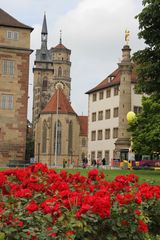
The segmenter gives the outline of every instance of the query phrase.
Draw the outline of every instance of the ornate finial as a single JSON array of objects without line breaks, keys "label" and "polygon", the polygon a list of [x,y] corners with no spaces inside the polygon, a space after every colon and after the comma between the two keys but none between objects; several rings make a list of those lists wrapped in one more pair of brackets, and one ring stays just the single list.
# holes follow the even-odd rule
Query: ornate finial
[{"label": "ornate finial", "polygon": [[129,30],[125,30],[125,40],[127,46],[129,42],[130,31]]},{"label": "ornate finial", "polygon": [[60,44],[62,44],[62,30],[60,30]]}]

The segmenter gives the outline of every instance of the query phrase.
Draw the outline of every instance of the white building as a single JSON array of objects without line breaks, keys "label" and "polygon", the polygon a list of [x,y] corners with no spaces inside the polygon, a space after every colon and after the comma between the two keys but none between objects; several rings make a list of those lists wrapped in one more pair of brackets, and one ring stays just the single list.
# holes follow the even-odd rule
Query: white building
[{"label": "white building", "polygon": [[124,159],[128,158],[128,154],[130,147],[130,133],[127,132],[128,124],[126,117],[128,111],[133,111],[137,114],[141,109],[141,103],[142,95],[135,93],[135,85],[137,81],[136,76],[133,65],[130,59],[130,49],[128,45],[125,45],[122,50],[122,60],[117,69],[95,87],[87,92],[88,96],[88,157],[90,161],[94,159],[100,159],[105,158],[108,165],[111,165],[113,159]]}]

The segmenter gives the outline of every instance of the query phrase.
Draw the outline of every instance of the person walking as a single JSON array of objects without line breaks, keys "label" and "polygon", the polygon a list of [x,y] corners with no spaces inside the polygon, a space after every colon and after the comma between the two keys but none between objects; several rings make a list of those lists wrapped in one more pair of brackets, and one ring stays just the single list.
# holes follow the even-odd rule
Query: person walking
[{"label": "person walking", "polygon": [[106,161],[104,157],[102,160],[102,168],[105,169],[106,167]]},{"label": "person walking", "polygon": [[98,158],[96,164],[97,164],[97,168],[99,168],[100,164],[100,160]]}]

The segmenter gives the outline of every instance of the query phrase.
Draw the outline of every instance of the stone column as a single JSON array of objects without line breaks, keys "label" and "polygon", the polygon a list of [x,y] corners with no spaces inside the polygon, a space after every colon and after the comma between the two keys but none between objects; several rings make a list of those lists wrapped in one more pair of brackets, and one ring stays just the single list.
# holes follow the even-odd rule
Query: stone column
[{"label": "stone column", "polygon": [[[121,63],[117,64],[119,65],[120,73],[120,88],[119,107],[119,121],[118,138],[115,143],[116,151],[118,158],[124,158],[124,154],[127,159],[128,151],[128,150],[130,146],[130,133],[127,131],[128,127],[128,122],[126,117],[128,112],[131,111],[131,78],[132,66],[130,57],[130,53],[131,49],[128,45],[125,45],[122,50],[122,59]],[[124,153],[123,157],[122,156],[123,152]]]}]

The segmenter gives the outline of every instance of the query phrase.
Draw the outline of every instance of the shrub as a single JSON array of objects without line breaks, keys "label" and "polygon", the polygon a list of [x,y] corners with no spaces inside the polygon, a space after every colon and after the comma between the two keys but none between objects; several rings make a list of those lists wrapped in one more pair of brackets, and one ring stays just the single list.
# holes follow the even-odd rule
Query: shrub
[{"label": "shrub", "polygon": [[142,184],[138,184],[138,178],[133,174],[122,176],[118,176],[111,182],[107,182],[104,178],[104,174],[96,169],[90,170],[87,177],[81,176],[80,173],[73,174],[67,174],[64,170],[58,174],[54,169],[48,169],[44,164],[36,164],[23,169],[3,170],[0,174],[0,239],[33,239],[39,239],[80,240],[111,240],[124,240],[159,239],[158,234],[160,234],[159,222],[160,216],[160,186],[153,186],[146,183]]}]

